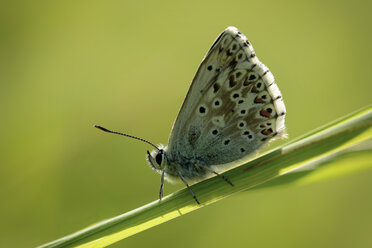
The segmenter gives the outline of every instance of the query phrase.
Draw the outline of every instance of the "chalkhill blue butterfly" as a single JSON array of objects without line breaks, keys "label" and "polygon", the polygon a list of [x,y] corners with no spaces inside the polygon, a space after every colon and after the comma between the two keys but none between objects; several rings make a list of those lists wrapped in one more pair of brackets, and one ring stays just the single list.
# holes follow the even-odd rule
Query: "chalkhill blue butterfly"
[{"label": "chalkhill blue butterfly", "polygon": [[195,200],[199,205],[199,201],[189,186],[189,183],[194,183],[214,175],[219,176],[229,184],[233,186],[231,181],[219,173],[246,159],[271,140],[277,137],[283,137],[285,132],[285,106],[280,92],[272,74],[267,67],[258,60],[251,44],[244,35],[234,27],[229,27],[221,33],[207,53],[199,67],[173,126],[167,146],[157,146],[146,140],[130,135],[109,130],[98,125],[94,126],[106,132],[116,133],[143,141],[151,145],[155,148],[151,153],[147,151],[146,159],[151,168],[161,175],[161,183],[159,196],[160,200],[163,195],[164,178],[170,182],[181,181],[186,185]]}]

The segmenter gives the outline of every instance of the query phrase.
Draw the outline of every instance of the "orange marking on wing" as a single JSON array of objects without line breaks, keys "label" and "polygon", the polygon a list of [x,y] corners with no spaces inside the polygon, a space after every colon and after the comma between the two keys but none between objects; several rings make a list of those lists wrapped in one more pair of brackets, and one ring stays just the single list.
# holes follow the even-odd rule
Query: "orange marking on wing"
[{"label": "orange marking on wing", "polygon": [[265,135],[270,135],[272,132],[268,130],[263,130],[261,133]]},{"label": "orange marking on wing", "polygon": [[251,92],[256,93],[258,93],[259,92],[255,86],[253,86]]},{"label": "orange marking on wing", "polygon": [[264,103],[264,100],[262,98],[258,98],[256,97],[254,101],[254,103]]},{"label": "orange marking on wing", "polygon": [[267,111],[265,110],[261,110],[260,113],[262,116],[269,118],[271,117],[271,114]]}]

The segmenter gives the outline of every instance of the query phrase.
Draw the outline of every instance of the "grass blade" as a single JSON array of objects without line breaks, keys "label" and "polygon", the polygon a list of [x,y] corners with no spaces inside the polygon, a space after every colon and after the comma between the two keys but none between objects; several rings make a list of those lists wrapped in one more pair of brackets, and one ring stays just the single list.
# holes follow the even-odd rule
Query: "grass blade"
[{"label": "grass blade", "polygon": [[156,201],[116,217],[109,219],[70,235],[39,247],[104,247],[125,238],[217,201],[232,194],[249,189],[272,187],[280,185],[310,183],[320,179],[324,180],[340,174],[340,170],[344,174],[372,167],[371,151],[372,131],[372,106],[322,127],[264,155],[228,171],[223,174],[234,183],[234,187],[229,186],[222,179],[214,177],[196,184],[191,187],[202,204],[197,205],[186,188],[165,197],[161,202]]}]

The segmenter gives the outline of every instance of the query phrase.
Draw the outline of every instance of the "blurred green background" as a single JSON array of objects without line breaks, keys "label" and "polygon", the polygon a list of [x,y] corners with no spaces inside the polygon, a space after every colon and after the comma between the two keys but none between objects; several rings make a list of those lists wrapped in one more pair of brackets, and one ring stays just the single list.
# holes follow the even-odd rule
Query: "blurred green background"
[{"label": "blurred green background", "polygon": [[[145,144],[122,137],[110,135],[93,128],[94,124],[140,136],[156,143],[166,143],[173,123],[199,63],[217,36],[229,25],[237,26],[252,43],[259,57],[272,71],[281,90],[287,107],[287,128],[291,139],[371,103],[372,84],[368,76],[371,69],[371,1],[172,1],[1,1],[0,6],[0,138],[0,199],[0,247],[33,247],[61,237],[104,219],[115,216],[157,199],[160,179],[145,163],[145,150],[152,148]],[[299,187],[286,187],[253,191],[239,194],[119,242],[112,247],[232,247],[372,247],[372,201],[371,197],[372,171],[361,173]],[[165,193],[168,194],[184,186],[165,184]],[[271,148],[282,143],[277,141]]]}]

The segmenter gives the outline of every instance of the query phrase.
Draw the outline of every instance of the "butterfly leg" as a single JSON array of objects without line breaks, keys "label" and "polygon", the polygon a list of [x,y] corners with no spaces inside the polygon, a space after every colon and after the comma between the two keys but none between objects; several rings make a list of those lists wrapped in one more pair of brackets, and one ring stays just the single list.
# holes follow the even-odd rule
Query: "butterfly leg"
[{"label": "butterfly leg", "polygon": [[200,205],[200,203],[191,189],[187,182],[184,178],[181,173],[178,172],[178,174],[180,178],[184,183],[187,187],[190,192],[197,203],[198,204]]},{"label": "butterfly leg", "polygon": [[225,176],[218,173],[213,170],[207,166],[201,165],[199,164],[195,165],[201,167],[210,172],[213,173],[221,178],[230,185],[233,186],[234,186],[230,180],[226,177]]},{"label": "butterfly leg", "polygon": [[159,199],[161,200],[163,196],[164,181],[164,176],[165,172],[163,169],[161,176],[161,182],[159,195]]}]

